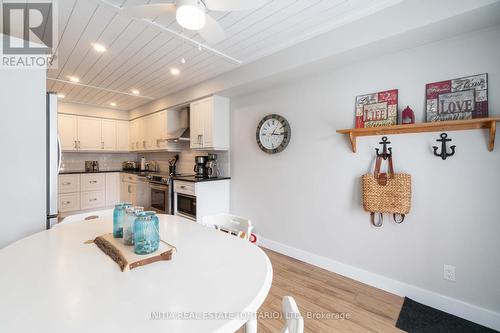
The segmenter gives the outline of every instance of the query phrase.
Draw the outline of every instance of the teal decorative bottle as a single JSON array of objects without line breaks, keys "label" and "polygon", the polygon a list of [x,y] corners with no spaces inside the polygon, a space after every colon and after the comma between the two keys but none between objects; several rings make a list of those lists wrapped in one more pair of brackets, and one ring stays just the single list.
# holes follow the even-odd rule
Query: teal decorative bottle
[{"label": "teal decorative bottle", "polygon": [[143,212],[138,212],[136,218],[134,222],[134,252],[137,254],[149,254],[154,252],[158,250],[159,246],[160,237],[159,232],[159,220],[154,211],[147,211]]},{"label": "teal decorative bottle", "polygon": [[142,207],[127,207],[125,211],[125,217],[123,227],[123,236],[124,244],[127,245],[134,245],[134,229],[133,231],[134,226],[134,222],[139,212],[141,212],[145,209]]},{"label": "teal decorative bottle", "polygon": [[122,203],[116,204],[113,213],[113,237],[116,238],[122,238],[123,236],[123,225],[125,214],[125,210],[126,208],[131,206],[131,203],[125,202],[127,203]]}]

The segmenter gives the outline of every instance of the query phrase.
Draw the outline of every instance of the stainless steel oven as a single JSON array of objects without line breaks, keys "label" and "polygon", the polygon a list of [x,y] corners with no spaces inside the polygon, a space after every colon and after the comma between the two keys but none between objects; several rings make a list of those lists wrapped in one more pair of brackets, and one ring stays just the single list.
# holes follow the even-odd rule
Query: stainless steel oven
[{"label": "stainless steel oven", "polygon": [[155,175],[151,175],[147,177],[149,181],[150,185],[150,208],[158,213],[163,214],[167,214],[172,215],[172,194],[171,183],[169,178]]},{"label": "stainless steel oven", "polygon": [[176,204],[177,214],[184,217],[194,220],[196,220],[196,197],[188,194],[176,192]]}]

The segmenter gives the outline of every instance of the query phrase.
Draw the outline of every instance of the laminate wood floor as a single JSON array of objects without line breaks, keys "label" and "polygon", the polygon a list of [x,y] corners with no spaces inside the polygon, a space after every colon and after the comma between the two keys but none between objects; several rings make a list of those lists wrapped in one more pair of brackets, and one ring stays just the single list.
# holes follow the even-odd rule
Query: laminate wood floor
[{"label": "laminate wood floor", "polygon": [[[330,332],[334,333],[345,332],[355,333],[368,332],[404,332],[394,327],[403,303],[403,298],[345,277],[269,250],[264,249],[271,261],[274,273],[272,286],[269,294],[259,311],[258,333],[280,333],[284,325],[284,321],[276,316],[281,312],[281,301],[283,296],[294,296],[305,322],[305,332],[313,332],[317,333]],[[243,327],[237,333],[244,333]]]}]

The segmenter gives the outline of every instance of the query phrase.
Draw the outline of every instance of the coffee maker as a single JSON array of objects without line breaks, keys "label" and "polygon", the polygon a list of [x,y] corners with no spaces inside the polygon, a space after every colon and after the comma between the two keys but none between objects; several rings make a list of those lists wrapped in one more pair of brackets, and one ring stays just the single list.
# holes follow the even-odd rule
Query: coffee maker
[{"label": "coffee maker", "polygon": [[217,155],[215,154],[208,154],[207,160],[208,158],[208,160],[206,164],[207,176],[209,178],[216,178],[220,176],[219,171],[217,163]]},{"label": "coffee maker", "polygon": [[207,156],[196,156],[195,159],[195,163],[194,170],[196,179],[197,178],[207,178],[207,171],[206,166],[207,160]]}]

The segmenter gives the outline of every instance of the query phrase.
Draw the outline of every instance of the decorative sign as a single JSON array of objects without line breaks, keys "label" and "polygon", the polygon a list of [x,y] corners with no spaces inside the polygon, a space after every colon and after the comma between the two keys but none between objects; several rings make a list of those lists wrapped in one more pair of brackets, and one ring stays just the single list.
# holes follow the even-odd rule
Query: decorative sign
[{"label": "decorative sign", "polygon": [[381,126],[396,125],[398,116],[397,106],[398,100],[398,89],[386,91],[376,93],[358,96],[356,98],[356,128],[377,127]]},{"label": "decorative sign", "polygon": [[445,81],[427,84],[426,87],[426,105],[427,121],[431,122],[451,120],[458,120],[488,117],[487,80],[487,73]]}]

